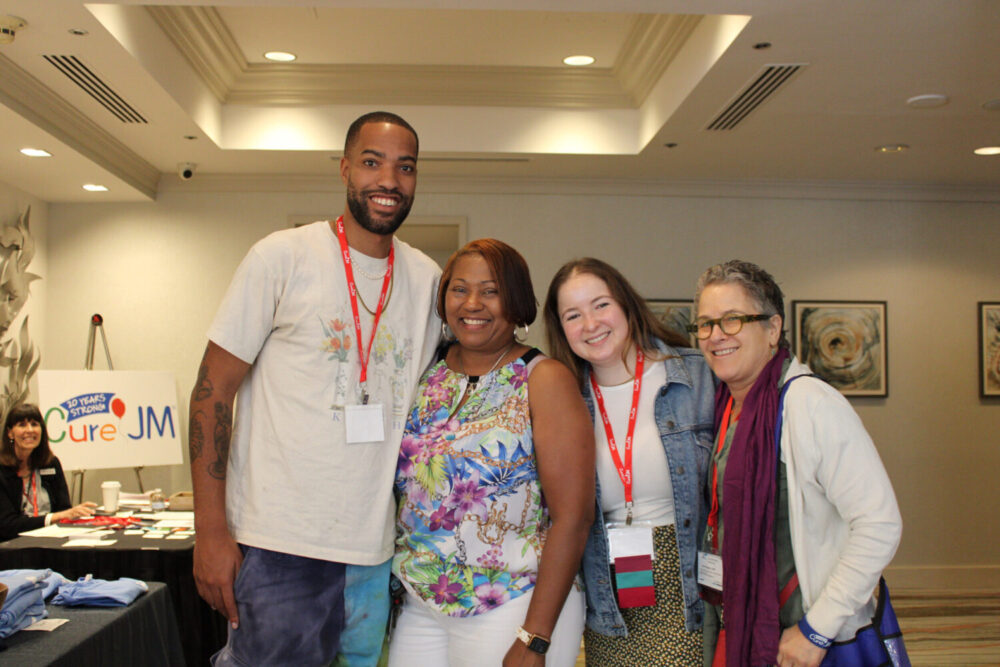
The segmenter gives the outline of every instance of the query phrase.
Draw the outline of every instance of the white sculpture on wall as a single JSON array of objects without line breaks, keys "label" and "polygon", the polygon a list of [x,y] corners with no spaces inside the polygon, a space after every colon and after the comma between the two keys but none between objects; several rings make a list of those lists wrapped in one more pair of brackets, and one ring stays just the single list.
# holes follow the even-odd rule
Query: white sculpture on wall
[{"label": "white sculpture on wall", "polygon": [[27,398],[29,380],[36,372],[40,362],[40,354],[30,340],[27,316],[23,320],[16,337],[10,333],[11,327],[29,298],[29,284],[41,276],[27,272],[27,268],[34,256],[35,244],[29,230],[30,205],[18,219],[16,225],[3,225],[0,229],[0,367],[8,367],[8,378],[0,393],[0,424],[4,423],[9,409]]}]

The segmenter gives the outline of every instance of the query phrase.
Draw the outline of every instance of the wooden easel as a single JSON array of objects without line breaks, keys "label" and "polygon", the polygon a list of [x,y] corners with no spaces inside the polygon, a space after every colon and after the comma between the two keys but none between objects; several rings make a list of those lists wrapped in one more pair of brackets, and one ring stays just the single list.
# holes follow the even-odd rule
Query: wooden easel
[{"label": "wooden easel", "polygon": [[[93,370],[96,333],[99,329],[109,370],[113,370],[113,366],[108,343],[103,325],[103,318],[100,314],[96,313],[91,316],[85,360],[84,370]],[[73,490],[71,496],[75,493],[78,503],[82,502],[83,483],[85,470],[75,470],[73,474]],[[134,469],[138,482],[140,493],[144,492],[141,476],[142,466],[136,466]]]}]

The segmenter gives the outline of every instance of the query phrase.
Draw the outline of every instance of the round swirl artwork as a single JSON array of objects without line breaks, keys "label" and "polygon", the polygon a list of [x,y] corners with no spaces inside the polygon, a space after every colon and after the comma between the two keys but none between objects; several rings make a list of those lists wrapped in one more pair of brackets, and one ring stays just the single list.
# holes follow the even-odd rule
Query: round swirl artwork
[{"label": "round swirl artwork", "polygon": [[887,396],[887,377],[885,339],[886,329],[886,308],[884,302],[849,303],[839,302],[797,302],[793,303],[797,333],[796,340],[799,359],[811,368],[813,372],[846,395],[865,396]]}]

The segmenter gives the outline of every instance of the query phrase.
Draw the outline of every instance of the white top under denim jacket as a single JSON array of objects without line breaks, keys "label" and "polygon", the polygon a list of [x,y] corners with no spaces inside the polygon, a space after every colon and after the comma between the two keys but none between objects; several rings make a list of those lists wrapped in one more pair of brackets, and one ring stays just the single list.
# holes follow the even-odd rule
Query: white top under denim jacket
[{"label": "white top under denim jacket", "polygon": [[[807,378],[791,384],[785,397],[781,438],[781,459],[786,463],[792,547],[807,621],[819,634],[841,641],[853,637],[857,630],[871,621],[875,605],[873,594],[881,574],[891,560],[900,541],[902,522],[892,486],[872,441],[851,405],[838,391],[826,383]],[[810,373],[809,368],[793,357],[784,379]]]},{"label": "white top under denim jacket", "polygon": [[[691,632],[702,624],[703,610],[696,583],[696,558],[707,514],[707,497],[703,490],[710,458],[713,434],[715,383],[701,352],[691,349],[674,349],[657,340],[657,348],[669,358],[662,361],[666,370],[666,384],[658,390],[655,405],[655,418],[668,463],[673,490],[677,537],[685,611],[685,626]],[[587,610],[587,626],[594,631],[611,636],[627,636],[627,630],[617,604],[611,581],[607,536],[600,505],[600,486],[597,482],[595,519],[589,534],[582,565],[586,588]],[[589,389],[589,377],[584,377],[584,395],[593,420],[594,406]]]}]

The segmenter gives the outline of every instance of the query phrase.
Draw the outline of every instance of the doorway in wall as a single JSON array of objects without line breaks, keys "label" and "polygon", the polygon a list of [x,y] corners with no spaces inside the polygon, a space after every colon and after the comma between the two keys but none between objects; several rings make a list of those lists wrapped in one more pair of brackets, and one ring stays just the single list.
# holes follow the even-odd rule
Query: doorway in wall
[{"label": "doorway in wall", "polygon": [[[463,216],[428,216],[410,215],[396,233],[398,238],[428,255],[443,268],[451,254],[467,242],[467,219]],[[326,214],[311,215],[305,214],[288,215],[289,226],[296,227],[327,218]]]}]

